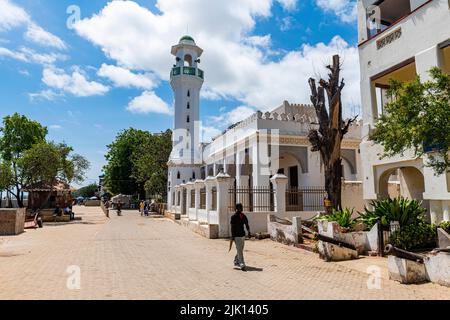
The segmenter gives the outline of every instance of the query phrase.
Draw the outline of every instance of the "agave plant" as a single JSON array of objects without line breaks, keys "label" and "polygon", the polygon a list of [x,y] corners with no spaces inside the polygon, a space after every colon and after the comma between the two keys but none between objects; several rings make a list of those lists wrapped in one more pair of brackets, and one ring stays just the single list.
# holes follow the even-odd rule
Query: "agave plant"
[{"label": "agave plant", "polygon": [[422,208],[422,202],[420,201],[407,199],[399,196],[398,198],[381,200],[371,202],[372,210],[370,210],[366,207],[364,213],[361,213],[359,220],[365,224],[368,228],[372,228],[378,221],[384,226],[389,226],[390,222],[398,221],[401,227],[409,225],[415,225],[424,221],[426,209]]},{"label": "agave plant", "polygon": [[339,210],[333,209],[331,214],[324,216],[320,217],[319,220],[322,220],[332,222],[337,222],[340,226],[344,228],[351,229],[354,227],[357,222],[358,221],[352,218],[354,210],[346,208],[346,209]]}]

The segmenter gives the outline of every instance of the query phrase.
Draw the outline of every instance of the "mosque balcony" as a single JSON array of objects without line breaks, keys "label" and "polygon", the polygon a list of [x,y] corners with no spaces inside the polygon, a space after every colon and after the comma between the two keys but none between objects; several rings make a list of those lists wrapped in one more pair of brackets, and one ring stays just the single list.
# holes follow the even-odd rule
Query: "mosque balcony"
[{"label": "mosque balcony", "polygon": [[174,77],[182,75],[192,76],[196,76],[202,79],[204,79],[204,73],[202,69],[191,67],[174,67],[172,70],[171,77]]}]

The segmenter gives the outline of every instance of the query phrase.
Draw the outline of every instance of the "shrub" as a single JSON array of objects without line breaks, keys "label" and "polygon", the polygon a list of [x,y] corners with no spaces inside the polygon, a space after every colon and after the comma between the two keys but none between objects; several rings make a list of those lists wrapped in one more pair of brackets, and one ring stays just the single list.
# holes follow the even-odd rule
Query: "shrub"
[{"label": "shrub", "polygon": [[422,223],[407,225],[402,227],[399,231],[395,231],[391,236],[389,242],[394,246],[406,250],[408,250],[434,248],[436,247],[437,230],[436,226],[424,222],[420,222]]},{"label": "shrub", "polygon": [[332,213],[328,215],[320,217],[319,220],[322,220],[332,222],[337,222],[342,228],[351,229],[354,227],[357,222],[357,220],[352,218],[353,212],[355,210],[351,209],[352,210],[345,208],[347,209],[337,210],[333,209]]},{"label": "shrub", "polygon": [[439,228],[445,229],[444,230],[448,233],[450,233],[450,221],[443,221],[445,222],[441,222],[441,225],[440,223]]},{"label": "shrub", "polygon": [[426,211],[422,206],[422,202],[415,200],[411,200],[400,197],[398,198],[373,201],[371,203],[373,210],[366,208],[364,213],[361,213],[359,220],[365,224],[370,230],[379,220],[383,226],[389,226],[391,222],[398,221],[401,227],[409,225],[416,225],[423,222],[425,217],[424,215]]}]

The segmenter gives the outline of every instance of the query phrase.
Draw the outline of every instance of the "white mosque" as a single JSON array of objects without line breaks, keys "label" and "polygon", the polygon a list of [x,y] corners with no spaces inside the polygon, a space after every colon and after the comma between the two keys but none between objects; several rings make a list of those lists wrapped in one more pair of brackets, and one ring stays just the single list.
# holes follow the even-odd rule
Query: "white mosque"
[{"label": "white mosque", "polygon": [[[220,172],[228,175],[233,179],[234,187],[262,187],[271,185],[270,178],[278,173],[287,176],[287,188],[323,187],[324,180],[320,154],[312,151],[307,136],[310,129],[317,122],[314,107],[301,104],[292,104],[286,101],[271,112],[258,112],[233,125],[210,143],[200,143],[200,91],[205,79],[205,74],[199,67],[203,51],[190,36],[185,36],[170,50],[176,60],[171,72],[171,83],[174,93],[174,122],[173,149],[169,162],[168,191],[168,204],[176,206],[180,200],[175,201],[179,185],[202,181],[208,177],[216,177]],[[360,180],[360,158],[359,147],[361,139],[360,127],[358,123],[351,128],[343,143],[342,155],[345,180],[352,181]]]}]

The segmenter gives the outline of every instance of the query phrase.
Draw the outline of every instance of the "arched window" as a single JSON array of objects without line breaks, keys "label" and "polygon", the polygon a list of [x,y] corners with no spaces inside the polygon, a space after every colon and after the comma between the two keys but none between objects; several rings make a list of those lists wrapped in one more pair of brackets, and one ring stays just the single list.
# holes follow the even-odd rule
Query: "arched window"
[{"label": "arched window", "polygon": [[190,123],[190,116],[188,114],[187,119],[187,123]]},{"label": "arched window", "polygon": [[193,181],[194,180],[196,179],[196,175],[195,172],[193,172],[192,177]]},{"label": "arched window", "polygon": [[187,54],[186,54],[184,58],[184,66],[192,67],[193,60],[191,55]]},{"label": "arched window", "polygon": [[188,90],[187,97],[188,97],[192,96],[190,94],[190,90]]},{"label": "arched window", "polygon": [[179,171],[178,171],[177,175],[177,179],[180,179],[181,177],[181,175]]},{"label": "arched window", "polygon": [[188,101],[187,105],[187,109],[190,109],[190,103]]}]

